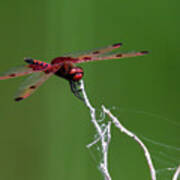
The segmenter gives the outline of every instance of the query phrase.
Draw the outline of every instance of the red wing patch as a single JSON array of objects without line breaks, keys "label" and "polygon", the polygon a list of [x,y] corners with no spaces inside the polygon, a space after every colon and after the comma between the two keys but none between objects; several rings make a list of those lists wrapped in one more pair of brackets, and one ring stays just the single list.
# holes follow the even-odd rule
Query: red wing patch
[{"label": "red wing patch", "polygon": [[18,91],[18,92],[15,97],[15,101],[19,101],[24,99],[28,97],[37,89],[50,77],[57,71],[59,70],[60,66],[60,64],[57,64],[53,65],[49,67],[43,71],[41,72],[37,72],[28,77],[25,81],[20,87]]},{"label": "red wing patch", "polygon": [[17,77],[22,76],[36,72],[43,71],[51,67],[51,65],[47,63],[46,64],[42,66],[42,65],[31,64],[25,65],[20,66],[12,68],[5,72],[0,74],[0,80],[9,79],[9,78],[13,78]]},{"label": "red wing patch", "polygon": [[24,99],[28,97],[37,89],[52,75],[55,73],[51,73],[53,72],[47,74],[43,72],[37,72],[28,77],[25,81],[20,87],[15,97],[15,101],[19,101]]},{"label": "red wing patch", "polygon": [[15,67],[10,69],[6,72],[0,74],[0,80],[9,79],[9,78],[13,78],[21,76],[35,72],[33,70],[33,69],[28,67],[28,65],[24,65],[24,66]]},{"label": "red wing patch", "polygon": [[76,63],[81,63],[90,61],[103,60],[117,59],[131,57],[140,56],[144,55],[148,53],[147,51],[134,52],[126,53],[117,53],[119,52],[112,53],[109,55],[107,55],[107,53],[122,46],[122,43],[118,43],[116,44],[101,48],[89,51],[85,53],[73,54],[69,54],[66,56],[62,57],[58,57],[52,60],[51,64],[55,64],[67,62]]},{"label": "red wing patch", "polygon": [[109,52],[122,46],[122,43],[118,43],[116,44],[115,44],[108,46],[100,48],[99,48],[92,50],[84,52],[76,53],[72,53],[64,55],[66,56],[58,57],[56,58],[51,61],[51,64],[61,63],[65,62],[69,62],[76,63],[80,61],[81,59],[83,63],[85,59],[86,60],[90,60],[94,57],[98,56],[105,53]]},{"label": "red wing patch", "polygon": [[117,43],[109,46],[96,49],[92,50],[94,51],[89,51],[88,53],[84,54],[78,56],[78,59],[84,59],[91,60],[91,58],[98,56],[105,53],[111,52],[113,50],[118,48],[122,46],[122,43]]},{"label": "red wing patch", "polygon": [[74,63],[79,63],[91,61],[105,60],[118,59],[132,57],[138,56],[142,56],[149,53],[147,52],[149,51],[142,51],[140,52],[123,53],[113,53],[110,55],[106,55],[102,56],[104,55],[92,57],[84,57],[80,59],[79,59]]}]

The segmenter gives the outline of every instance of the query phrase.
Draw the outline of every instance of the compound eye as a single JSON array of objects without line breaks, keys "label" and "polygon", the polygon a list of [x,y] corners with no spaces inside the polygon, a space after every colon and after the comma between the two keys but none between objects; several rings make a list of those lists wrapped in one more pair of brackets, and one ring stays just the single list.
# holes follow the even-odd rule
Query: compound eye
[{"label": "compound eye", "polygon": [[71,69],[69,73],[69,74],[82,73],[83,73],[83,69],[79,67],[75,67]]},{"label": "compound eye", "polygon": [[80,81],[78,80],[82,79],[84,72],[83,74],[83,69],[79,67],[75,67],[73,68],[69,71],[69,75],[70,75],[72,80],[75,81]]},{"label": "compound eye", "polygon": [[73,80],[76,81],[80,81],[78,80],[82,79],[83,75],[84,74],[80,72],[75,74],[74,73]]},{"label": "compound eye", "polygon": [[76,68],[72,68],[69,73],[70,75],[71,73],[71,75],[76,73],[77,69],[76,71]]}]

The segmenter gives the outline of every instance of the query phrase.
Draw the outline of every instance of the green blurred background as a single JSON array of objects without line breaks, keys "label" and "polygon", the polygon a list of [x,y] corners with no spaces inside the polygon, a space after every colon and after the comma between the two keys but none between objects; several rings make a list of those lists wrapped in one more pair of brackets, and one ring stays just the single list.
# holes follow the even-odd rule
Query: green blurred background
[{"label": "green blurred background", "polygon": [[[22,64],[24,57],[33,57],[41,60],[48,61],[65,53],[91,49],[123,41],[122,51],[141,50],[149,50],[150,54],[146,56],[116,61],[94,62],[81,65],[85,71],[85,79],[86,90],[90,99],[94,106],[100,109],[101,104],[105,104],[120,119],[123,124],[142,138],[151,138],[156,144],[143,139],[152,154],[153,161],[157,170],[158,178],[163,180],[170,179],[174,171],[166,171],[166,167],[176,167],[180,162],[180,143],[179,138],[180,134],[179,109],[180,96],[179,73],[180,32],[179,11],[180,1],[156,0],[148,1],[138,0],[134,1],[128,0],[41,0],[33,1],[7,0],[1,1],[0,14],[1,23],[0,34],[1,57],[0,64],[0,71],[4,71],[10,67]],[[24,78],[14,79],[0,82],[0,109],[0,180],[82,180],[103,179],[97,168],[99,157],[96,149],[88,150],[85,146],[93,140],[95,133],[94,128],[90,120],[89,112],[82,102],[71,94],[68,82],[54,76],[34,94],[29,98],[19,103],[13,102],[13,95]],[[134,141],[119,132],[113,126],[112,131],[112,141],[110,146],[109,167],[113,180],[128,180],[132,179],[143,180],[150,180],[149,171],[142,151]],[[165,145],[158,144],[159,141]]]}]

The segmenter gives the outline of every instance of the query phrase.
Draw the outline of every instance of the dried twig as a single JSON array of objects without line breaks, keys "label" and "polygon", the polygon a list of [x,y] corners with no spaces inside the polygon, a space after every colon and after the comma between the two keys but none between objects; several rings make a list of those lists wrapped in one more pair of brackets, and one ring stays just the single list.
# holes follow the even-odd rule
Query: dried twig
[{"label": "dried twig", "polygon": [[146,158],[150,171],[152,180],[156,180],[156,173],[151,157],[149,152],[147,148],[144,143],[140,140],[140,138],[129,130],[124,127],[119,121],[109,110],[104,107],[106,106],[102,106],[103,110],[112,120],[112,121],[117,128],[122,132],[131,137],[140,145],[144,152],[144,154]]},{"label": "dried twig", "polygon": [[[101,141],[102,151],[103,158],[101,163],[100,164],[100,168],[104,177],[105,180],[111,180],[111,178],[110,174],[108,170],[108,147],[110,142],[111,136],[110,127],[111,129],[111,122],[109,122],[106,128],[107,128],[107,131],[104,132],[104,131],[98,123],[96,119],[96,115],[95,108],[91,105],[84,88],[84,83],[82,80],[81,83],[80,88],[81,88],[85,103],[88,108],[90,112],[91,120],[94,125],[99,136]],[[97,140],[94,141],[97,142]],[[92,146],[90,145],[89,145],[90,147]],[[90,143],[93,144],[95,143]]]},{"label": "dried twig", "polygon": [[114,115],[107,109],[103,105],[102,108],[103,112],[108,115],[111,119],[111,121],[108,121],[108,123],[105,129],[103,129],[96,119],[96,113],[95,108],[91,105],[86,93],[85,90],[83,81],[81,81],[81,83],[80,87],[82,91],[84,102],[85,100],[85,104],[88,108],[90,112],[91,120],[95,127],[99,137],[94,141],[88,145],[86,146],[89,148],[95,144],[99,141],[101,141],[102,150],[103,158],[101,163],[100,164],[100,168],[104,176],[104,179],[107,180],[111,180],[111,177],[109,173],[108,166],[108,149],[111,137],[111,122],[122,132],[131,137],[140,145],[143,150],[149,167],[152,180],[156,180],[156,172],[149,152],[147,148],[143,142],[133,133],[124,127]]},{"label": "dried twig", "polygon": [[178,176],[180,175],[180,166],[179,166],[176,171],[174,175],[172,180],[178,180]]}]

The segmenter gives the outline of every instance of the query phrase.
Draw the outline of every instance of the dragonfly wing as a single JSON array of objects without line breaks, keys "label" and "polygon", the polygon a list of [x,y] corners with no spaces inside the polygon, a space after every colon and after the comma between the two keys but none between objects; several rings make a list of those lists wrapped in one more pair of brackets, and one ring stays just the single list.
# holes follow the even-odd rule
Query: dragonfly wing
[{"label": "dragonfly wing", "polygon": [[72,57],[80,59],[82,58],[83,59],[85,57],[91,57],[98,56],[98,55],[106,53],[111,51],[122,46],[122,43],[118,43],[104,47],[98,48],[91,50],[80,52],[78,52],[66,54],[62,55],[65,57]]},{"label": "dragonfly wing", "polygon": [[78,56],[77,58],[79,59],[83,59],[85,57],[95,57],[105,53],[109,52],[122,46],[122,43],[118,43],[116,44],[111,45],[104,47],[95,49],[90,51],[86,53],[84,53]]},{"label": "dragonfly wing", "polygon": [[83,52],[79,52],[64,54],[63,56],[55,58],[51,61],[51,64],[56,64],[60,63],[69,62],[76,63],[85,62],[85,60],[90,60],[100,55],[111,51],[122,46],[122,43],[118,43],[108,46],[100,48],[96,48],[96,49]]},{"label": "dragonfly wing", "polygon": [[117,59],[132,57],[146,55],[144,54],[148,54],[148,51],[142,51],[140,52],[123,53],[113,53],[110,55],[103,55],[105,56],[101,55],[93,57],[84,57],[79,59],[79,58],[73,63],[80,63],[90,61],[106,60]]},{"label": "dragonfly wing", "polygon": [[24,66],[20,66],[9,69],[8,71],[0,74],[0,80],[8,79],[10,78],[14,78],[20,76],[21,76],[32,73],[34,72],[32,68],[31,68],[26,65],[22,65]]},{"label": "dragonfly wing", "polygon": [[41,72],[37,72],[28,77],[19,89],[18,92],[15,97],[15,101],[19,101],[24,99],[28,97],[40,86],[52,75],[55,73],[47,73]]}]

